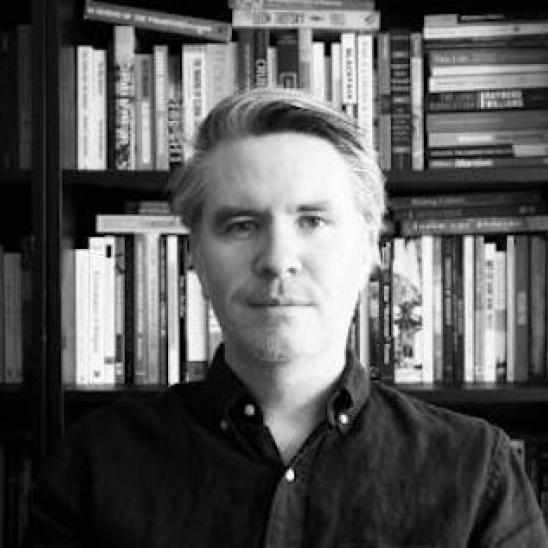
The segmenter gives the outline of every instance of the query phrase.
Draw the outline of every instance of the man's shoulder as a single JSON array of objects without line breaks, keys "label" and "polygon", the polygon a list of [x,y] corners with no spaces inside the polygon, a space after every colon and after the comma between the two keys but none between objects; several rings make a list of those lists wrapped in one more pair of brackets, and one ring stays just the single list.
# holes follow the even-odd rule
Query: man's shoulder
[{"label": "man's shoulder", "polygon": [[384,422],[386,428],[393,430],[414,442],[421,440],[425,443],[444,444],[456,447],[465,447],[473,445],[478,449],[482,446],[485,451],[493,450],[493,446],[502,442],[509,443],[509,438],[500,428],[482,418],[466,414],[424,401],[417,396],[411,395],[396,387],[380,382],[373,382],[370,399],[370,405],[378,420]]}]

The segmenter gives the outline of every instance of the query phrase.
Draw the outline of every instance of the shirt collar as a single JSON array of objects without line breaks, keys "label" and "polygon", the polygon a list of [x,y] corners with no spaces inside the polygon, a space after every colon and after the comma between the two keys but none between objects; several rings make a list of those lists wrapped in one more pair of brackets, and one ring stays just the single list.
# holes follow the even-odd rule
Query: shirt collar
[{"label": "shirt collar", "polygon": [[[348,431],[359,412],[368,399],[370,390],[370,384],[368,371],[358,360],[353,352],[347,350],[345,367],[327,403],[326,416],[328,423],[343,432]],[[221,344],[215,353],[205,381],[208,408],[216,421],[221,422],[227,419],[236,406],[240,407],[246,403],[255,403],[254,399],[245,385],[226,363],[224,352],[224,345]]]}]

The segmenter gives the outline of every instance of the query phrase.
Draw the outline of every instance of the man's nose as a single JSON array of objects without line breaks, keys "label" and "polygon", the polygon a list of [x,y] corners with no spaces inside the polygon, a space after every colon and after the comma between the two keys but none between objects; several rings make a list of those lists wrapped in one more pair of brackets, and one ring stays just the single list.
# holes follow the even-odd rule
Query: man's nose
[{"label": "man's nose", "polygon": [[291,223],[273,221],[264,231],[257,245],[257,250],[253,266],[256,274],[262,277],[275,278],[282,278],[298,274],[301,269],[300,248],[299,239]]}]

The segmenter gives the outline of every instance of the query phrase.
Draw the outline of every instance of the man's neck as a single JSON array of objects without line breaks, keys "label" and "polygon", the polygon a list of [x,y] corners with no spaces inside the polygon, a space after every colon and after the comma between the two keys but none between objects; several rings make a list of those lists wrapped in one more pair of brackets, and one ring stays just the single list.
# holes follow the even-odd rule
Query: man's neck
[{"label": "man's neck", "polygon": [[245,360],[239,355],[226,350],[226,360],[229,366],[247,387],[261,406],[266,424],[270,430],[284,461],[288,463],[318,423],[325,417],[326,402],[341,374],[344,368],[344,351],[332,356],[325,353],[320,356],[308,356],[302,359],[279,363]]}]

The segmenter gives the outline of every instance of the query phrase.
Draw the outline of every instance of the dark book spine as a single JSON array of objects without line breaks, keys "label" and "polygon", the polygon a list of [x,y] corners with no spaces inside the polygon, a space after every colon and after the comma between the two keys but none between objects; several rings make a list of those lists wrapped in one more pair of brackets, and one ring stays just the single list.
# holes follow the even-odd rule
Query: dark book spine
[{"label": "dark book spine", "polygon": [[159,353],[159,380],[161,385],[166,385],[168,380],[168,361],[167,320],[167,273],[166,250],[166,238],[163,234],[160,238],[160,243],[159,250],[160,254],[159,267]]},{"label": "dark book spine", "polygon": [[186,272],[189,260],[188,251],[188,238],[185,236],[178,236],[179,283],[179,330],[180,380],[186,379],[186,364],[187,360],[186,345]]},{"label": "dark book spine", "polygon": [[237,33],[237,62],[238,88],[240,92],[243,92],[252,89],[254,77],[253,73],[254,39],[255,30],[250,28],[239,29]]},{"label": "dark book spine", "polygon": [[125,239],[125,260],[124,262],[125,266],[124,289],[125,293],[124,306],[124,360],[125,380],[126,384],[133,384],[134,378],[134,277],[134,239],[133,235],[128,235]]},{"label": "dark book spine", "polygon": [[299,57],[298,52],[299,48],[298,41],[298,35],[296,30],[291,30],[279,34],[276,39],[277,69],[277,82],[279,87],[288,88],[299,88]]},{"label": "dark book spine", "polygon": [[393,255],[393,240],[387,239],[383,241],[381,248],[381,284],[380,288],[381,294],[381,304],[383,348],[382,358],[381,380],[388,382],[394,382],[394,351],[392,327],[392,277]]},{"label": "dark book spine", "polygon": [[254,32],[253,72],[253,85],[255,88],[268,86],[268,49],[270,42],[270,30],[266,28],[258,28]]},{"label": "dark book spine", "polygon": [[458,386],[464,382],[464,297],[463,274],[463,240],[461,236],[455,236],[453,239],[453,289],[452,293],[453,337],[454,359],[453,383]]},{"label": "dark book spine", "polygon": [[453,266],[454,260],[453,241],[455,237],[451,235],[446,235],[442,237],[442,282],[443,304],[443,361],[442,382],[445,384],[452,384],[454,371],[454,326],[453,303],[453,295],[454,291],[453,286]]},{"label": "dark book spine", "polygon": [[397,170],[406,170],[411,169],[411,145],[412,139],[411,116],[411,85],[410,62],[410,31],[406,29],[395,29],[390,32],[392,115],[391,121],[392,169]]}]

